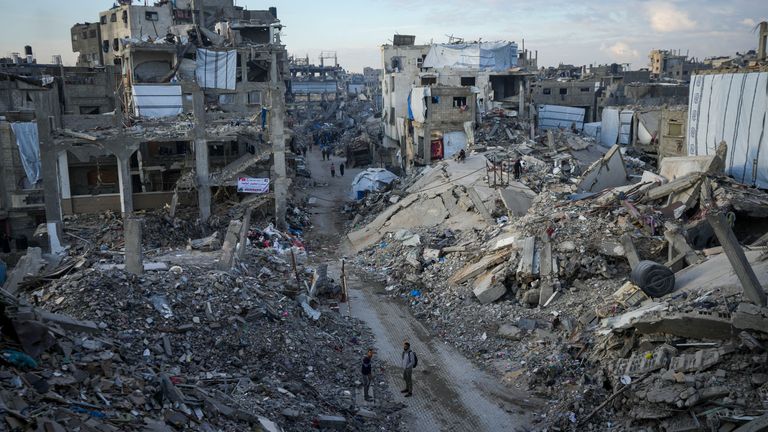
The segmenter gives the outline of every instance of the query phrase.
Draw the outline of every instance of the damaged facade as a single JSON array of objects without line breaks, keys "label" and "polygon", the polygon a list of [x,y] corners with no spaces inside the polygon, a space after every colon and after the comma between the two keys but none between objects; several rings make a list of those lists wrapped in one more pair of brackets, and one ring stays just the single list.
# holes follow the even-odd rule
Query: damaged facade
[{"label": "damaged facade", "polygon": [[[91,68],[32,65],[2,65],[3,102],[2,149],[9,157],[3,158],[5,183],[16,187],[5,187],[6,233],[31,237],[34,221],[41,224],[44,201],[49,222],[61,221],[61,216],[110,210],[130,215],[132,211],[196,203],[203,221],[210,216],[211,188],[232,187],[238,173],[249,171],[272,179],[283,201],[286,187],[283,142],[284,94],[288,76],[287,53],[279,38],[280,23],[274,8],[269,11],[248,11],[224,1],[207,10],[205,2],[198,2],[195,21],[209,23],[209,28],[192,24],[192,10],[169,2],[159,6],[122,5],[100,14],[102,45],[103,63],[111,66]],[[22,175],[19,154],[22,143],[39,133],[41,144],[37,163],[41,168],[35,184],[29,173]],[[96,63],[82,46],[84,31],[91,40],[93,25],[73,27],[73,45],[86,63]],[[48,119],[48,131],[38,131],[41,115]],[[11,128],[16,122],[31,125],[26,130]],[[37,219],[24,219],[24,213],[37,214]]]}]

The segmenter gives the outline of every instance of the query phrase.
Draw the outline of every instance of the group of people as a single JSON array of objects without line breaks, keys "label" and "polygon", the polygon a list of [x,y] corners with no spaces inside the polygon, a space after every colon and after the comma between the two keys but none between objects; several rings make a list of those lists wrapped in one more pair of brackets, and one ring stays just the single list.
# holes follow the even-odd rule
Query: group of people
[{"label": "group of people", "polygon": [[[340,164],[339,162],[339,170],[340,176],[344,176],[345,165],[342,161]],[[331,176],[335,178],[336,171],[335,166],[333,162],[331,162],[330,167]]]},{"label": "group of people", "polygon": [[[406,397],[412,397],[413,393],[413,384],[412,375],[413,369],[418,365],[418,359],[415,353],[411,350],[409,342],[405,341],[403,345],[403,350],[401,354],[401,366],[403,370],[403,379],[405,383],[405,387],[401,392]],[[373,350],[369,349],[363,358],[361,367],[362,381],[364,392],[364,398],[367,402],[371,400],[370,393],[370,387],[372,383],[373,375]]]}]

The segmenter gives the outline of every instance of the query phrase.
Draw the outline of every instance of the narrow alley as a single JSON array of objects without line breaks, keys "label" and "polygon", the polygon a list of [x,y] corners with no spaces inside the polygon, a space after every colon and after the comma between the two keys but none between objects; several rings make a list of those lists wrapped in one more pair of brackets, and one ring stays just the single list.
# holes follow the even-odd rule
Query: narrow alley
[{"label": "narrow alley", "polygon": [[[350,291],[350,307],[352,316],[365,322],[372,330],[376,341],[375,354],[377,377],[374,392],[381,391],[380,386],[385,386],[395,399],[405,404],[403,411],[404,431],[519,431],[532,430],[532,415],[540,401],[505,386],[496,378],[481,370],[454,348],[433,337],[402,302],[385,297],[382,283],[367,279],[361,271],[350,266],[347,271],[347,281]],[[321,244],[314,266],[323,263],[328,264],[330,277],[340,280],[341,262],[349,248],[340,241],[344,236],[344,222],[340,210],[349,198],[351,182],[361,169],[347,169],[342,178],[337,171],[342,158],[332,157],[331,162],[322,160],[319,148],[314,149],[307,154],[307,162],[317,186],[304,191],[308,199],[315,198],[311,209],[313,226],[307,238]],[[404,340],[408,340],[419,357],[419,366],[414,371],[414,397],[405,399],[399,391],[403,385],[400,355]],[[336,164],[336,176],[331,178],[330,163]],[[357,402],[367,405],[360,396]],[[343,304],[342,311],[347,312],[347,306]]]}]

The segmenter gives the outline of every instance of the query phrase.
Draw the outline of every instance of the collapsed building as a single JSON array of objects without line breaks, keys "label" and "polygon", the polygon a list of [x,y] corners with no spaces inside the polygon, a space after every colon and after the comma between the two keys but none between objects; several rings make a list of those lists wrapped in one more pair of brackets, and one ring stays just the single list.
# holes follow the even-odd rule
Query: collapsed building
[{"label": "collapsed building", "polygon": [[[55,238],[64,215],[113,211],[128,215],[137,210],[196,203],[203,223],[210,217],[212,188],[235,186],[236,174],[250,170],[274,181],[277,220],[282,220],[287,184],[284,150],[284,95],[289,75],[286,50],[280,41],[280,25],[275,7],[268,11],[249,11],[225,1],[197,2],[197,10],[188,2],[163,2],[156,6],[139,6],[125,2],[100,14],[100,61],[108,66],[88,68],[22,64],[2,65],[3,98],[0,149],[8,156],[3,158],[4,196],[2,202],[4,231],[12,237],[30,237],[37,223],[48,221],[49,237]],[[80,50],[80,58],[94,63],[94,54],[87,52],[73,36],[73,48]],[[87,28],[89,40],[92,36],[90,24]],[[51,243],[60,245],[60,238]]]},{"label": "collapsed building", "polygon": [[[471,143],[473,126],[479,114],[498,108],[516,110],[521,115],[525,114],[531,73],[526,70],[536,68],[536,59],[525,49],[519,50],[515,42],[499,42],[465,43],[460,40],[445,44],[415,45],[415,36],[395,35],[393,45],[385,45],[381,47],[384,72],[382,83],[382,122],[386,136],[378,151],[386,166],[399,170],[409,171],[415,164],[428,165],[434,160],[440,160]],[[453,134],[454,138],[446,138],[446,134]],[[446,139],[450,142],[446,151]]]}]

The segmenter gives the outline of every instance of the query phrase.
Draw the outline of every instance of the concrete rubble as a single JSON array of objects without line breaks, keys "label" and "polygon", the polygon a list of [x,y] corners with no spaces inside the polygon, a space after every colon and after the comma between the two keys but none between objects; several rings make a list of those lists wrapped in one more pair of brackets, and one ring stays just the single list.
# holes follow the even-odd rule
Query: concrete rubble
[{"label": "concrete rubble", "polygon": [[[586,139],[565,131],[550,135],[551,144],[526,138],[525,133],[498,134],[500,121],[491,115],[478,129],[478,142],[465,162],[443,161],[403,178],[392,189],[365,197],[355,209],[363,214],[351,220],[348,241],[357,253],[357,265],[407,304],[429,329],[514,387],[527,389],[551,402],[538,416],[542,430],[606,429],[643,430],[730,430],[760,419],[765,409],[768,310],[750,295],[746,283],[759,287],[768,283],[764,246],[755,246],[736,257],[743,245],[758,241],[763,231],[751,232],[751,221],[766,217],[761,206],[768,204],[768,194],[739,185],[722,174],[722,154],[705,158],[665,158],[660,169],[624,148],[600,149]],[[493,186],[506,172],[489,170],[500,153],[527,161],[520,180]],[[731,237],[718,236],[710,225],[711,215],[733,215],[725,228]],[[503,119],[509,131],[528,130],[523,121]],[[733,269],[745,266],[756,276],[745,283]],[[560,169],[565,156],[573,163],[566,172]],[[643,275],[631,281],[632,268]],[[723,248],[710,249],[720,241],[727,241]]]}]

